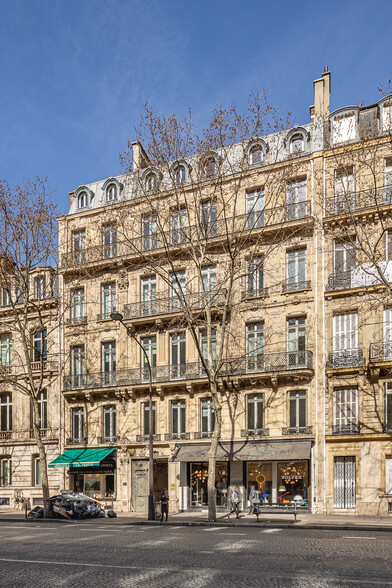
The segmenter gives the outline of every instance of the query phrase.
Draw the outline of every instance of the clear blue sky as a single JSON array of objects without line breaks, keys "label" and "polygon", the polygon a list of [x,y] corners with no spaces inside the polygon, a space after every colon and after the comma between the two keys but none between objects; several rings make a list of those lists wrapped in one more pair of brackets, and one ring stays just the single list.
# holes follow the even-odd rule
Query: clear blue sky
[{"label": "clear blue sky", "polygon": [[0,176],[12,184],[37,174],[48,176],[50,184],[56,189],[56,198],[62,211],[68,208],[68,192],[79,185],[120,173],[118,154],[125,146],[127,137],[134,137],[134,130],[146,99],[158,111],[184,113],[190,104],[197,120],[203,123],[213,105],[233,102],[245,106],[250,90],[266,88],[272,103],[292,112],[298,124],[308,122],[313,95],[312,83],[327,64],[332,72],[331,109],[353,104],[374,102],[381,98],[376,85],[387,83],[392,67],[391,33],[392,4],[390,0],[368,2],[363,0],[328,1],[313,0],[269,2],[265,0],[201,0],[194,2],[181,0],[0,0],[1,13],[0,26],[1,83],[0,102]]}]

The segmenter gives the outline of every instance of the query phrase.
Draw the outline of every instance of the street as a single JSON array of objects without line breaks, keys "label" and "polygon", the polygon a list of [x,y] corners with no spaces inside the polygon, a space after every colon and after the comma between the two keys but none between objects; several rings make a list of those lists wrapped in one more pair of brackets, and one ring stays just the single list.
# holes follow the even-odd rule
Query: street
[{"label": "street", "polygon": [[384,532],[283,529],[155,526],[126,526],[103,520],[85,523],[69,524],[17,523],[5,522],[0,525],[0,587],[84,587],[95,586],[137,587],[141,586],[195,588],[204,586],[237,587],[285,587],[292,588],[367,587],[392,586],[390,555],[392,542],[392,533]]}]

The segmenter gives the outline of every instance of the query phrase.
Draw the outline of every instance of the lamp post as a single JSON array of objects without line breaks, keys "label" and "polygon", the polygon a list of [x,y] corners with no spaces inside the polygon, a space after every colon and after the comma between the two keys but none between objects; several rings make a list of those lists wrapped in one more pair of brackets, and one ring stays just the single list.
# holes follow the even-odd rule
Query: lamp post
[{"label": "lamp post", "polygon": [[152,371],[150,361],[147,353],[143,346],[135,335],[127,326],[124,322],[124,318],[122,314],[118,312],[112,312],[110,316],[112,320],[120,322],[125,328],[129,336],[136,342],[143,352],[147,364],[149,375],[149,485],[148,508],[148,520],[155,520],[154,495],[153,472],[153,423],[152,400]]}]

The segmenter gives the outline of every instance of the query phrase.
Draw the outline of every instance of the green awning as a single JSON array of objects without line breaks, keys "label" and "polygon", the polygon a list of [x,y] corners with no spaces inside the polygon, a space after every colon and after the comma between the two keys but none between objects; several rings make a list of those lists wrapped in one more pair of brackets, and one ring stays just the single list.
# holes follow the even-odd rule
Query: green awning
[{"label": "green awning", "polygon": [[97,448],[93,449],[74,449],[65,451],[64,453],[48,464],[48,468],[59,467],[78,467],[99,466],[104,459],[115,450],[112,448]]}]

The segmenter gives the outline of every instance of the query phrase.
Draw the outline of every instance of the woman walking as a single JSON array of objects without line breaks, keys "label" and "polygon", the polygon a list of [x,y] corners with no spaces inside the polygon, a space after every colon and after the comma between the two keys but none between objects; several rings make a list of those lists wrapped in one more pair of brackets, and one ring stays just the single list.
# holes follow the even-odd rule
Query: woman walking
[{"label": "woman walking", "polygon": [[161,522],[163,522],[163,516],[165,513],[166,517],[166,523],[168,519],[168,501],[169,501],[167,489],[163,489],[160,497],[161,507]]}]

